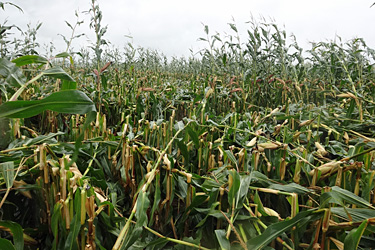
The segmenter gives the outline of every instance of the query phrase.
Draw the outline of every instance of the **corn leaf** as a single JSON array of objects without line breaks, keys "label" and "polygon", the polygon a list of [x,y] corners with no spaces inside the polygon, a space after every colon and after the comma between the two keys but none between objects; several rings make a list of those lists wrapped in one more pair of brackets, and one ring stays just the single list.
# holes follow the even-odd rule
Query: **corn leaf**
[{"label": "corn leaf", "polygon": [[240,176],[237,171],[233,170],[229,172],[230,176],[227,178],[232,178],[232,184],[230,187],[228,195],[228,201],[231,206],[236,202],[237,195],[241,184],[241,181]]},{"label": "corn leaf", "polygon": [[200,148],[199,147],[199,139],[198,134],[193,130],[195,129],[191,128],[191,125],[188,125],[186,128],[186,130],[191,138],[193,142],[196,149]]},{"label": "corn leaf", "polygon": [[11,137],[10,119],[2,117],[1,119],[0,117],[0,138],[2,138],[0,141],[0,150],[3,149],[10,143]]},{"label": "corn leaf", "polygon": [[196,226],[197,228],[203,226],[205,223],[207,219],[210,215],[217,214],[221,214],[221,213],[217,211],[219,210],[215,210],[216,208],[219,204],[219,202],[216,202],[212,204],[210,208],[206,208],[202,209],[198,208],[195,208],[196,211],[205,213],[206,215]]},{"label": "corn leaf", "polygon": [[26,65],[35,63],[42,64],[47,64],[48,62],[49,61],[45,58],[37,55],[26,55],[17,58],[11,61],[16,64],[17,67],[20,67]]},{"label": "corn leaf", "polygon": [[243,175],[245,176],[240,176],[240,186],[236,196],[236,203],[235,205],[237,209],[243,208],[242,207],[242,201],[244,197],[248,194],[249,187],[250,185],[251,177],[247,175]]},{"label": "corn leaf", "polygon": [[[19,250],[23,250],[24,248],[23,230],[21,226],[17,223],[10,221],[0,221],[0,226],[10,229],[13,235],[14,248],[12,249]],[[0,242],[0,246],[3,244],[7,245],[8,244],[4,242]],[[9,249],[7,248],[0,248],[1,249]],[[13,248],[8,248],[11,249]]]},{"label": "corn leaf", "polygon": [[176,142],[181,152],[181,153],[185,159],[186,162],[189,162],[189,155],[188,150],[186,144],[187,143],[185,143],[181,140],[176,140]]},{"label": "corn leaf", "polygon": [[75,82],[75,80],[60,67],[55,67],[53,68],[48,69],[44,71],[43,70],[43,75],[48,76],[59,79],[68,81]]},{"label": "corn leaf", "polygon": [[222,250],[229,250],[230,248],[230,243],[226,237],[226,233],[224,229],[223,231],[222,229],[220,230],[215,230],[215,234],[218,241],[220,245],[221,249]]},{"label": "corn leaf", "polygon": [[[370,209],[366,208],[354,208],[356,209],[351,208],[335,207],[331,207],[331,210],[332,214],[335,214],[347,219],[347,220],[351,220],[351,219],[356,222],[365,220],[375,217],[375,210]],[[351,217],[351,218],[348,217],[348,213]]]},{"label": "corn leaf", "polygon": [[298,184],[294,183],[290,183],[285,185],[277,184],[273,184],[268,187],[269,189],[273,189],[282,191],[291,193],[295,193],[300,194],[302,195],[310,192],[310,190]]},{"label": "corn leaf", "polygon": [[64,249],[68,249],[70,250],[74,249],[78,249],[77,239],[80,231],[81,223],[80,224],[81,218],[81,213],[79,212],[81,209],[81,199],[80,192],[76,192],[74,199],[74,208],[76,212],[71,222],[70,226],[70,230],[68,236],[66,240]]},{"label": "corn leaf", "polygon": [[131,227],[124,242],[121,247],[120,250],[126,250],[133,246],[136,241],[140,238],[142,231],[143,228],[141,227],[131,226]]},{"label": "corn leaf", "polygon": [[345,238],[344,243],[344,250],[347,250],[358,249],[358,246],[362,236],[367,226],[368,222],[367,220],[364,220],[358,228],[352,229],[349,233]]},{"label": "corn leaf", "polygon": [[137,210],[135,214],[135,215],[137,219],[137,227],[141,227],[147,225],[148,221],[147,211],[149,207],[150,203],[148,196],[149,195],[145,192],[141,191],[137,199]]},{"label": "corn leaf", "polygon": [[63,80],[62,83],[61,90],[77,89],[77,82],[67,81],[68,80]]},{"label": "corn leaf", "polygon": [[332,203],[339,204],[343,207],[345,201],[351,204],[354,204],[361,207],[365,207],[373,209],[375,209],[371,204],[362,198],[347,190],[341,188],[337,186],[333,186],[330,192],[323,193],[320,198],[321,198],[321,206],[322,208],[326,206],[327,206],[328,203]]},{"label": "corn leaf", "polygon": [[60,53],[56,55],[55,54],[55,58],[64,58],[69,57],[72,55],[66,52],[61,52],[63,53]]},{"label": "corn leaf", "polygon": [[224,153],[224,155],[226,155],[232,163],[236,166],[237,166],[237,161],[235,157],[231,151],[229,150],[225,150]]},{"label": "corn leaf", "polygon": [[16,249],[10,241],[2,238],[0,238],[0,249],[9,250],[16,250]]},{"label": "corn leaf", "polygon": [[277,237],[283,233],[289,230],[298,224],[303,222],[304,223],[307,221],[313,221],[322,215],[319,213],[314,214],[314,210],[307,210],[309,211],[304,211],[297,214],[294,218],[273,224],[267,227],[267,228],[262,234],[251,239],[247,243],[248,249],[260,249],[266,246]]},{"label": "corn leaf", "polygon": [[0,76],[8,83],[12,86],[16,87],[20,87],[24,85],[26,81],[26,78],[20,68],[18,67],[13,63],[3,58],[0,58]]},{"label": "corn leaf", "polygon": [[6,162],[0,163],[0,167],[2,172],[2,174],[5,180],[6,185],[8,189],[12,188],[14,179],[14,162],[12,161],[8,161],[10,162]]},{"label": "corn leaf", "polygon": [[[58,239],[59,227],[59,223],[61,223],[62,217],[61,211],[62,205],[61,203],[56,203],[54,207],[52,216],[51,221],[51,228],[54,238],[52,245],[53,248],[51,249],[57,249]],[[62,231],[61,233],[63,233]]]},{"label": "corn leaf", "polygon": [[84,114],[91,111],[96,111],[94,103],[83,92],[76,90],[67,90],[56,92],[45,98],[41,100],[25,101],[13,101],[5,103],[0,106],[0,117],[19,118],[26,118],[34,116],[46,110],[50,110],[62,113],[77,114]]},{"label": "corn leaf", "polygon": [[47,135],[40,135],[32,139],[28,140],[26,140],[24,144],[28,146],[39,144],[48,143],[55,143],[58,141],[54,138],[61,135],[62,135],[66,134],[62,132],[58,132],[56,133],[51,133]]},{"label": "corn leaf", "polygon": [[155,185],[154,200],[153,205],[151,211],[151,216],[149,224],[152,225],[154,222],[154,215],[157,210],[159,210],[158,207],[159,203],[161,199],[160,181],[160,175],[158,172],[155,176],[155,182],[154,180]]}]

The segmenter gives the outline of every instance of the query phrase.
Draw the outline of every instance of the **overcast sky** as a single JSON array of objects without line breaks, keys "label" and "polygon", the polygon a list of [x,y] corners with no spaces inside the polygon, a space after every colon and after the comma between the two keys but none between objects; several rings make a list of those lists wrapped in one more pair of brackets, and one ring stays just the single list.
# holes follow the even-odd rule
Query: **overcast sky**
[{"label": "overcast sky", "polygon": [[[344,41],[357,37],[363,37],[369,47],[375,48],[375,7],[369,8],[375,0],[317,0],[313,1],[297,0],[192,0],[188,1],[168,0],[98,0],[103,16],[102,25],[108,25],[108,30],[104,37],[112,43],[112,45],[121,49],[126,43],[131,42],[135,45],[159,50],[168,56],[190,56],[189,48],[196,52],[206,45],[197,39],[205,36],[202,23],[209,26],[211,35],[218,32],[224,36],[226,32],[233,34],[228,25],[234,18],[240,33],[244,36],[242,42],[246,41],[247,30],[251,28],[246,22],[251,20],[251,16],[260,21],[261,16],[269,20],[274,20],[280,27],[285,29],[288,35],[294,34],[299,44],[306,49],[310,48],[309,42],[328,41],[334,39],[337,33]],[[89,29],[90,16],[82,13],[90,8],[91,0],[13,0],[12,2],[18,5],[23,9],[24,13],[9,5],[5,5],[5,11],[0,10],[0,23],[8,20],[7,24],[14,24],[25,30],[28,23],[33,27],[39,22],[43,23],[38,33],[38,41],[41,45],[50,43],[52,41],[59,53],[65,49],[63,39],[57,34],[62,34],[69,37],[71,31],[65,23],[65,20],[74,25],[76,21],[75,10],[79,11],[80,20],[85,20],[83,24],[77,29],[77,33],[85,33],[86,37],[74,42],[73,46],[76,50],[94,40],[94,31]],[[130,35],[132,39],[126,37]]]}]

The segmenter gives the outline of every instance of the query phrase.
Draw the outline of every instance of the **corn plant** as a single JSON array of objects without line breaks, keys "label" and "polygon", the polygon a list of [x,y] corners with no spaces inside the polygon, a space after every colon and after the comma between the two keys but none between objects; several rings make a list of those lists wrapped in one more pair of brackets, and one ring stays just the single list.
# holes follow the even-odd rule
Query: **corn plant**
[{"label": "corn plant", "polygon": [[[68,49],[48,61],[43,55],[28,55],[0,60],[0,131],[2,140],[0,146],[0,209],[2,213],[0,246],[6,249],[355,249],[371,249],[374,244],[375,203],[374,188],[374,160],[375,152],[373,70],[374,51],[360,38],[344,42],[318,42],[305,51],[299,46],[295,37],[290,36],[274,22],[250,20],[245,40],[233,19],[229,25],[232,34],[209,33],[209,26],[204,26],[204,41],[209,47],[188,58],[168,58],[161,52],[136,46],[129,42],[123,50],[107,47],[103,49],[106,27],[101,26],[102,14],[96,1],[91,1],[91,27],[95,30],[94,57],[84,47],[77,53],[68,53],[74,39],[66,39]],[[20,50],[30,48],[20,41],[16,47]],[[68,69],[65,61],[66,57],[71,62]]]}]

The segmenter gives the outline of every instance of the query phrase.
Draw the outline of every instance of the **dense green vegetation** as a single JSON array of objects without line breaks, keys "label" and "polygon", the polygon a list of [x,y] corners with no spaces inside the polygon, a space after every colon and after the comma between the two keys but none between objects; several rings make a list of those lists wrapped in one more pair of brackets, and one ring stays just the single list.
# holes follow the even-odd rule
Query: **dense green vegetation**
[{"label": "dense green vegetation", "polygon": [[[205,25],[203,42],[207,42],[207,48],[196,57],[167,59],[162,53],[129,45],[122,51],[110,49],[105,38],[106,27],[101,24],[102,14],[96,1],[92,0],[90,10],[92,31],[97,35],[90,50],[72,51],[71,44],[78,35],[74,33],[77,25],[87,25],[78,20],[76,25],[67,24],[72,30],[71,38],[63,37],[67,45],[66,51],[51,58],[38,53],[37,32],[41,25],[23,32],[24,39],[11,39],[10,31],[18,28],[13,25],[0,25],[1,56],[0,61],[0,183],[1,187],[0,218],[0,249],[300,249],[373,249],[375,245],[375,189],[374,181],[375,133],[374,129],[375,95],[375,52],[360,38],[344,42],[321,42],[312,45],[310,50],[303,51],[294,40],[290,43],[286,32],[273,23],[251,21],[245,42],[240,40],[240,32],[234,23],[229,24],[234,34],[223,37],[218,33],[211,34]],[[13,4],[0,2],[0,8],[14,8]]]}]

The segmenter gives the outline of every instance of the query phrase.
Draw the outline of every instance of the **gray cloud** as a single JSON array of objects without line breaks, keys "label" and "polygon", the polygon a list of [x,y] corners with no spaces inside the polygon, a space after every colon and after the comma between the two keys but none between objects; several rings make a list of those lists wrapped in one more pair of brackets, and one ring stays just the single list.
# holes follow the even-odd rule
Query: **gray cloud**
[{"label": "gray cloud", "polygon": [[[169,56],[176,56],[189,55],[189,49],[193,48],[195,52],[206,45],[196,40],[204,35],[202,23],[208,25],[212,35],[217,31],[224,36],[225,32],[233,34],[227,24],[234,18],[243,37],[242,41],[245,41],[246,31],[251,26],[245,22],[251,20],[251,14],[256,17],[274,18],[281,27],[285,26],[288,34],[295,34],[300,45],[307,47],[309,41],[322,41],[334,39],[336,33],[345,40],[355,37],[363,37],[370,47],[375,47],[375,33],[371,31],[371,27],[375,20],[375,8],[369,8],[373,1],[335,0],[324,1],[320,0],[312,1],[290,0],[271,0],[265,1],[235,0],[230,1],[218,0],[200,0],[182,1],[162,0],[158,1],[150,0],[129,1],[109,0],[99,2],[103,15],[102,23],[108,25],[108,31],[105,36],[113,45],[122,48],[130,40],[124,36],[131,34],[134,45],[160,50]],[[13,2],[23,8],[23,14],[11,6],[6,6],[6,10],[1,14],[0,21],[8,20],[8,24],[17,24],[25,30],[27,23],[31,22],[35,26],[38,20],[43,24],[37,36],[41,44],[52,41],[60,52],[65,49],[63,39],[56,34],[60,34],[70,37],[70,29],[65,25],[65,20],[74,25],[76,18],[74,14],[75,10],[84,11],[90,8],[91,1],[74,0],[56,1],[36,0],[30,1],[14,0]],[[77,33],[86,33],[87,37],[79,39],[73,44],[76,49],[87,44],[88,39],[94,40],[93,31],[89,29],[89,16],[81,13],[80,18],[86,22],[77,29]]]}]

